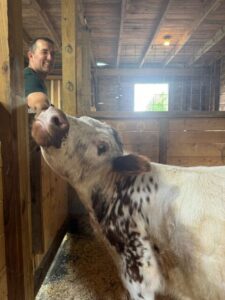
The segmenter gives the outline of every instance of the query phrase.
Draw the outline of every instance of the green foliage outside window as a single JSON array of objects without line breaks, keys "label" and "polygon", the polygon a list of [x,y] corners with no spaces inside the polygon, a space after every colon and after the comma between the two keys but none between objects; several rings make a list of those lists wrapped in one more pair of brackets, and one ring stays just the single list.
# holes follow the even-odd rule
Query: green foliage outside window
[{"label": "green foliage outside window", "polygon": [[168,96],[167,94],[163,92],[164,93],[154,95],[152,99],[149,102],[146,107],[146,111],[168,111]]}]

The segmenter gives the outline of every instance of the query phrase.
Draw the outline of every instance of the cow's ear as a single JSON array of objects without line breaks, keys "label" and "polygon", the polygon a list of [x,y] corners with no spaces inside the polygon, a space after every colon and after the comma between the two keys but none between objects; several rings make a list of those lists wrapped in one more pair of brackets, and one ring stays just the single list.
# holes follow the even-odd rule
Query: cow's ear
[{"label": "cow's ear", "polygon": [[150,171],[151,167],[150,162],[146,157],[140,155],[132,154],[128,154],[130,155],[126,155],[114,158],[113,161],[113,170],[117,172],[120,172],[130,174],[139,174],[141,173]]}]

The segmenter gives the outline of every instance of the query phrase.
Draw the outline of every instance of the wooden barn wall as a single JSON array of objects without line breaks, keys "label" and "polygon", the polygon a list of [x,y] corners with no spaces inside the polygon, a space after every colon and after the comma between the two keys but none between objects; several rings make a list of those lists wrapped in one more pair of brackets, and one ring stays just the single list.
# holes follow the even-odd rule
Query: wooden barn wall
[{"label": "wooden barn wall", "polygon": [[139,76],[131,75],[133,71],[131,70],[129,76],[122,75],[106,76],[102,76],[100,71],[97,80],[97,86],[96,107],[97,111],[133,111],[134,103],[134,83],[160,83],[162,82],[169,83],[169,111],[211,111],[218,110],[218,107],[214,105],[219,102],[219,87],[217,86],[218,78],[218,70],[212,67],[211,67],[195,73],[194,69],[192,74],[184,75],[176,74],[176,72],[168,72],[165,76],[163,68],[160,74],[148,76],[148,75]]},{"label": "wooden barn wall", "polygon": [[225,111],[225,56],[221,59],[220,76],[220,104],[219,108],[221,111]]},{"label": "wooden barn wall", "polygon": [[125,149],[129,151],[148,156],[152,161],[175,165],[188,166],[204,165],[208,166],[215,165],[225,165],[225,117],[159,117],[153,117],[155,116],[147,118],[119,118],[113,119],[105,117],[102,120],[110,124],[116,129],[118,130],[122,137]]},{"label": "wooden barn wall", "polygon": [[7,276],[6,269],[5,250],[5,243],[4,224],[3,205],[3,192],[2,173],[2,165],[1,146],[1,141],[0,143],[0,299],[2,300],[6,300],[7,298]]},{"label": "wooden barn wall", "polygon": [[[35,144],[31,140],[31,175],[32,187],[31,191],[32,193],[33,215],[32,217],[33,221],[33,250],[35,254],[34,257],[34,269],[36,271],[52,247],[59,232],[63,226],[67,219],[68,213],[67,188],[67,184],[55,174],[45,162]],[[52,104],[59,108],[61,107],[61,80],[57,78],[46,81],[46,83],[48,90],[48,94]]]},{"label": "wooden barn wall", "polygon": [[55,77],[57,78],[50,78],[47,80],[46,81],[46,85],[48,93],[48,96],[51,101],[51,103],[55,106],[59,108],[61,108],[62,104],[61,94],[62,92],[62,81],[60,77]]}]

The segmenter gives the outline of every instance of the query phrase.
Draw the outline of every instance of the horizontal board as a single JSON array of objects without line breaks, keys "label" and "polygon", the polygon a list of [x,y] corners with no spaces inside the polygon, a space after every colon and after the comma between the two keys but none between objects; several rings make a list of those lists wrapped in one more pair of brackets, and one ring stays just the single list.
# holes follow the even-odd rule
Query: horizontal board
[{"label": "horizontal board", "polygon": [[184,119],[170,119],[169,124],[169,131],[176,131],[193,130],[197,131],[208,130],[225,130],[225,119],[223,118],[197,118],[188,118]]},{"label": "horizontal board", "polygon": [[212,144],[206,143],[198,144],[196,140],[196,143],[185,143],[181,144],[179,143],[173,143],[169,141],[168,143],[168,147],[167,156],[188,156],[193,157],[198,156],[209,157],[213,156],[214,157],[225,157],[225,143],[218,143]]},{"label": "horizontal board", "polygon": [[212,144],[217,143],[224,143],[225,141],[225,131],[188,131],[184,132],[169,132],[168,136],[168,140],[169,140],[171,144],[176,143],[199,143],[208,143]]},{"label": "horizontal board", "polygon": [[210,157],[194,156],[196,157],[190,156],[168,156],[167,159],[167,164],[182,166],[216,166],[225,165],[225,160],[224,160],[219,157]]},{"label": "horizontal board", "polygon": [[148,132],[127,131],[125,132],[121,132],[121,134],[123,141],[124,144],[141,144],[141,145],[145,144],[156,145],[158,146],[159,141],[159,137],[158,133]]},{"label": "horizontal board", "polygon": [[157,162],[158,160],[159,150],[158,145],[144,144],[126,144],[125,143],[124,148],[126,151],[127,152],[131,152],[147,156],[148,157],[151,159],[153,157],[157,158]]},{"label": "horizontal board", "polygon": [[120,131],[159,131],[159,121],[154,119],[152,120],[110,120],[105,120],[103,121],[109,124],[117,130]]}]

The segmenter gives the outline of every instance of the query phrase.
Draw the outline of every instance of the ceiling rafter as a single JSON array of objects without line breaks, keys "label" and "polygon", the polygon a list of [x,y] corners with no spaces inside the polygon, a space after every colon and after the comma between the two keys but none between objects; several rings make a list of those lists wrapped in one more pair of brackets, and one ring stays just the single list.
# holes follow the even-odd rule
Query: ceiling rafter
[{"label": "ceiling rafter", "polygon": [[190,60],[188,64],[189,66],[196,62],[201,57],[213,47],[222,40],[225,36],[225,26],[224,26],[218,30],[214,36],[205,43],[203,47],[199,49],[196,55]]},{"label": "ceiling rafter", "polygon": [[54,42],[58,51],[59,50],[61,49],[61,41],[59,36],[57,32],[54,28],[54,27],[51,22],[47,14],[43,8],[41,6],[37,0],[31,0],[30,3],[32,7],[38,14],[41,21],[45,26],[48,31],[51,38]]},{"label": "ceiling rafter", "polygon": [[172,50],[169,56],[166,60],[164,64],[165,66],[169,64],[180,51],[185,45],[204,20],[206,19],[209,14],[220,6],[224,0],[213,0],[215,1],[211,1],[209,5],[204,9],[202,11],[200,14],[200,15],[193,23],[190,29],[185,32],[184,34]]},{"label": "ceiling rafter", "polygon": [[120,24],[118,40],[117,51],[116,61],[116,65],[118,68],[120,61],[120,56],[121,50],[122,38],[124,23],[125,16],[126,12],[126,8],[127,0],[122,0],[121,3],[121,7],[120,20]]},{"label": "ceiling rafter", "polygon": [[168,0],[163,2],[163,7],[162,5],[161,10],[153,31],[153,34],[152,34],[147,46],[146,45],[146,49],[144,52],[140,61],[139,68],[141,68],[145,62],[146,59],[149,53],[150,49],[151,49],[155,39],[161,28],[165,19],[171,3],[171,0]]}]

